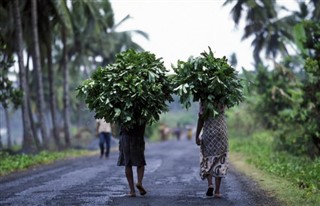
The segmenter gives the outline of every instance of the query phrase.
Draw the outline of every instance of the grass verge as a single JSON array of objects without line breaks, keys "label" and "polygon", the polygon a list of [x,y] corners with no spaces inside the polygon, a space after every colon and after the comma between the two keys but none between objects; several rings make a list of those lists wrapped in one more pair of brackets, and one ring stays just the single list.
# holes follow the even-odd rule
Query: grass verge
[{"label": "grass verge", "polygon": [[298,157],[282,152],[275,152],[273,148],[272,133],[266,131],[254,133],[251,137],[235,138],[230,137],[230,148],[231,152],[230,159],[236,168],[252,178],[259,183],[262,188],[269,192],[271,196],[273,195],[285,205],[302,205],[311,206],[320,205],[320,181],[319,177],[320,171],[320,159],[312,160],[306,157]]},{"label": "grass verge", "polygon": [[71,150],[67,150],[59,152],[43,151],[39,153],[34,155],[32,154],[24,154],[10,155],[6,152],[0,151],[0,176],[8,175],[9,174],[18,171],[24,170],[34,166],[45,164],[48,164],[58,160],[67,159],[82,156],[89,155],[93,155],[93,153],[89,151],[85,150],[79,150],[69,149]]}]

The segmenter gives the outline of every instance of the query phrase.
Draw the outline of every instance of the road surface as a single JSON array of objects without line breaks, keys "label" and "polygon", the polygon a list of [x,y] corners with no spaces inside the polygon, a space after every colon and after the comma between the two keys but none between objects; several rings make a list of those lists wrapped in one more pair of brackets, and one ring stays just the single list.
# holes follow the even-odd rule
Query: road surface
[{"label": "road surface", "polygon": [[221,191],[223,195],[222,199],[210,198],[206,198],[205,194],[207,187],[206,181],[202,181],[199,176],[199,148],[195,145],[193,141],[183,140],[180,141],[174,140],[158,143],[150,143],[146,144],[146,159],[147,163],[144,181],[144,187],[148,192],[146,196],[129,197],[125,197],[129,190],[127,184],[124,174],[124,168],[116,166],[118,155],[117,151],[112,152],[109,159],[99,159],[98,156],[78,158],[57,162],[51,165],[38,167],[31,170],[0,178],[0,205],[75,205],[116,205],[145,206],[194,205],[245,206],[252,205],[256,206],[261,205],[279,205],[275,199],[267,196],[265,192],[258,188],[258,185],[244,175],[236,171],[230,163],[228,176],[223,180]]}]

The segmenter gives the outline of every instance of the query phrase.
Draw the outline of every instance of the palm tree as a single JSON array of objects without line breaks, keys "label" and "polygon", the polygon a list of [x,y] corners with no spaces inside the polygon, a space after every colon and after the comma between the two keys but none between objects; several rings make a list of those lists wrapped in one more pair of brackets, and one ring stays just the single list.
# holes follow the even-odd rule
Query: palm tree
[{"label": "palm tree", "polygon": [[71,145],[70,130],[70,124],[69,105],[70,100],[69,97],[69,73],[67,65],[68,58],[67,53],[68,49],[67,48],[67,42],[66,44],[67,36],[67,32],[65,27],[63,27],[61,33],[62,33],[63,53],[62,65],[63,75],[63,101],[64,109],[63,114],[64,124],[64,128],[65,142],[67,147],[69,147]]},{"label": "palm tree", "polygon": [[[73,1],[71,5],[70,13],[73,31],[73,35],[71,39],[73,42],[68,49],[68,58],[74,60],[69,63],[70,75],[72,79],[70,87],[73,88],[77,87],[84,78],[88,78],[88,76],[95,68],[114,62],[115,54],[123,50],[130,48],[134,48],[139,50],[143,50],[141,47],[133,42],[131,37],[132,33],[137,33],[147,38],[147,34],[139,30],[117,32],[116,29],[119,25],[131,17],[127,16],[117,24],[114,23],[113,12],[110,3],[107,1],[89,1],[85,2],[81,1]],[[73,109],[79,108],[81,104],[80,100],[71,95],[70,104]],[[80,114],[75,112],[72,118],[80,120],[81,118],[75,116]],[[96,57],[100,57],[103,61],[99,62],[95,61]]]},{"label": "palm tree", "polygon": [[14,0],[13,3],[13,9],[15,20],[16,39],[17,45],[17,53],[19,66],[20,82],[20,86],[23,92],[22,99],[22,109],[23,131],[23,150],[27,152],[33,151],[32,150],[32,135],[30,123],[27,109],[28,105],[27,98],[29,94],[29,90],[28,85],[26,81],[25,70],[23,59],[23,39],[21,23],[20,11],[19,4],[19,0]]},{"label": "palm tree", "polygon": [[[236,25],[239,25],[239,22],[242,17],[243,13],[247,13],[245,18],[246,24],[244,31],[243,40],[253,37],[252,45],[254,48],[253,54],[254,58],[257,63],[261,62],[260,54],[264,49],[266,58],[276,58],[278,54],[285,56],[289,56],[288,47],[295,47],[294,38],[292,34],[293,27],[304,19],[309,18],[319,20],[320,16],[320,2],[316,0],[309,0],[309,6],[304,2],[297,2],[299,5],[300,11],[290,11],[286,8],[277,4],[275,0],[225,0],[224,5],[235,3],[231,11],[233,19]],[[281,10],[285,10],[290,12],[292,14],[279,18],[277,14]]]},{"label": "palm tree", "polygon": [[70,130],[70,121],[69,106],[70,102],[69,97],[69,81],[68,58],[68,50],[69,50],[67,42],[67,37],[73,33],[71,24],[70,13],[66,1],[52,1],[52,4],[55,10],[56,14],[56,18],[58,19],[59,23],[57,25],[61,35],[62,47],[63,48],[62,52],[61,61],[60,61],[63,77],[63,109],[64,131],[64,135],[66,147],[68,147],[71,145]]},{"label": "palm tree", "polygon": [[266,57],[270,57],[275,58],[279,53],[282,55],[288,55],[287,43],[293,40],[293,38],[290,32],[287,18],[278,19],[277,12],[279,11],[280,7],[277,5],[275,0],[263,0],[259,1],[255,0],[242,0],[238,1],[230,0],[226,0],[224,4],[225,5],[236,2],[231,11],[235,24],[238,25],[243,13],[246,12],[246,25],[244,29],[244,34],[242,40],[247,39],[253,36],[252,45],[254,49],[253,53],[254,59],[257,63],[261,62],[260,54],[264,49]]},{"label": "palm tree", "polygon": [[[57,116],[56,114],[57,112],[56,107],[57,109],[56,102],[56,95],[54,90],[55,74],[53,69],[52,48],[53,43],[52,38],[52,34],[53,30],[50,28],[54,27],[49,15],[45,15],[47,16],[42,17],[44,21],[43,20],[44,31],[46,31],[43,39],[45,47],[45,51],[47,60],[48,78],[49,88],[49,102],[51,115],[52,127],[52,133],[56,146],[59,151],[62,147],[61,142],[59,137],[58,128]],[[41,8],[45,11],[46,14],[51,14],[52,7],[49,7],[47,3]],[[57,15],[56,13],[52,15]]]},{"label": "palm tree", "polygon": [[[118,24],[114,23],[112,8],[110,2],[101,0],[93,1],[70,1],[67,6],[67,1],[61,1],[51,0],[47,1],[31,0],[26,0],[22,1],[17,1],[21,8],[19,7],[21,40],[20,45],[21,53],[20,60],[23,61],[21,52],[26,51],[28,58],[32,54],[34,69],[28,72],[24,64],[19,62],[20,70],[21,86],[24,90],[24,105],[23,115],[30,113],[26,127],[30,129],[33,118],[32,108],[35,104],[34,99],[41,98],[41,103],[37,102],[37,110],[43,114],[50,110],[55,143],[59,145],[59,136],[56,129],[58,126],[56,114],[60,112],[55,104],[57,100],[63,100],[63,109],[62,114],[64,126],[65,140],[66,144],[70,145],[70,115],[72,118],[73,113],[69,113],[78,100],[69,92],[78,84],[85,73],[82,69],[84,67],[88,75],[97,66],[113,62],[116,53],[128,48],[134,48],[144,50],[132,40],[131,35],[134,33],[139,33],[147,38],[147,34],[138,30],[119,32],[116,31],[117,26],[131,17],[126,17]],[[13,15],[12,6],[13,1],[1,1],[0,6],[0,36],[4,38],[8,46],[6,50],[7,54],[15,52],[14,45],[19,42],[11,38],[12,34],[18,31],[14,26],[17,18]],[[34,134],[30,133],[33,142],[39,144],[35,129]],[[46,74],[48,77],[48,87],[41,78],[46,78]],[[63,78],[63,85],[55,84],[61,80],[57,78]],[[46,100],[50,102],[50,107],[46,108],[45,103]],[[40,123],[44,123],[44,116],[39,117]],[[96,57],[102,58],[102,62],[95,61]],[[41,133],[47,129],[40,126]],[[30,6],[36,4],[37,9]],[[63,94],[59,93],[60,89],[63,90]],[[41,87],[44,91],[37,91]],[[34,47],[37,51],[31,52]],[[30,81],[27,79],[30,72]],[[55,75],[59,72],[63,75]],[[49,88],[48,92],[43,89]],[[54,70],[59,67],[61,70]],[[36,77],[36,73],[41,74]],[[38,83],[43,86],[37,86]]]},{"label": "palm tree", "polygon": [[44,108],[45,104],[44,97],[42,75],[40,59],[39,42],[38,32],[38,28],[37,5],[37,0],[31,0],[31,6],[32,22],[32,26],[33,48],[34,48],[33,55],[33,67],[35,71],[36,76],[37,88],[37,99],[39,123],[41,131],[43,143],[45,148],[49,148],[48,141],[47,130],[45,118],[44,112],[45,114]]}]

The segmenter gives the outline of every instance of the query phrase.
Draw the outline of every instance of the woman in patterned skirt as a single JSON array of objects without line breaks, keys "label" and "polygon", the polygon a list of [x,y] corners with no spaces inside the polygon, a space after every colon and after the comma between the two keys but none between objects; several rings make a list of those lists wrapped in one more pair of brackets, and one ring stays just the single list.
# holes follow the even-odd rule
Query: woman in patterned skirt
[{"label": "woman in patterned skirt", "polygon": [[[209,197],[213,196],[213,190],[214,192],[214,197],[220,198],[221,196],[220,189],[221,179],[226,176],[228,165],[227,159],[228,157],[228,143],[227,130],[226,123],[224,115],[224,106],[222,105],[218,106],[219,110],[219,115],[215,117],[209,117],[205,118],[203,114],[205,105],[200,102],[200,108],[196,134],[196,144],[200,146],[200,176],[202,180],[207,179],[208,183],[208,189],[206,195]],[[212,178],[215,177],[215,192],[214,190]],[[199,138],[201,132],[202,131],[201,139]]]}]

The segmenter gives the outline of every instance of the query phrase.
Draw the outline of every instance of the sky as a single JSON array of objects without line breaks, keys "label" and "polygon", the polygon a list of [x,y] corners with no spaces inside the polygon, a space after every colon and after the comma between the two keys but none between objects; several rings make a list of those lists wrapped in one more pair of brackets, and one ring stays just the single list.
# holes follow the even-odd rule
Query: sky
[{"label": "sky", "polygon": [[133,35],[133,40],[146,50],[155,54],[158,58],[162,57],[165,65],[167,69],[171,69],[171,64],[176,65],[178,60],[186,61],[191,56],[199,56],[201,52],[208,51],[210,46],[216,57],[221,57],[226,56],[228,59],[232,53],[236,53],[238,62],[236,69],[240,72],[244,66],[248,71],[253,69],[252,62],[253,64],[251,41],[249,40],[241,41],[242,34],[241,25],[237,30],[230,14],[231,5],[222,7],[224,0],[111,0],[111,4],[115,14],[115,19],[116,23],[129,14],[131,18],[122,24],[117,31],[130,30],[141,30],[149,34],[149,41],[138,35]]}]

